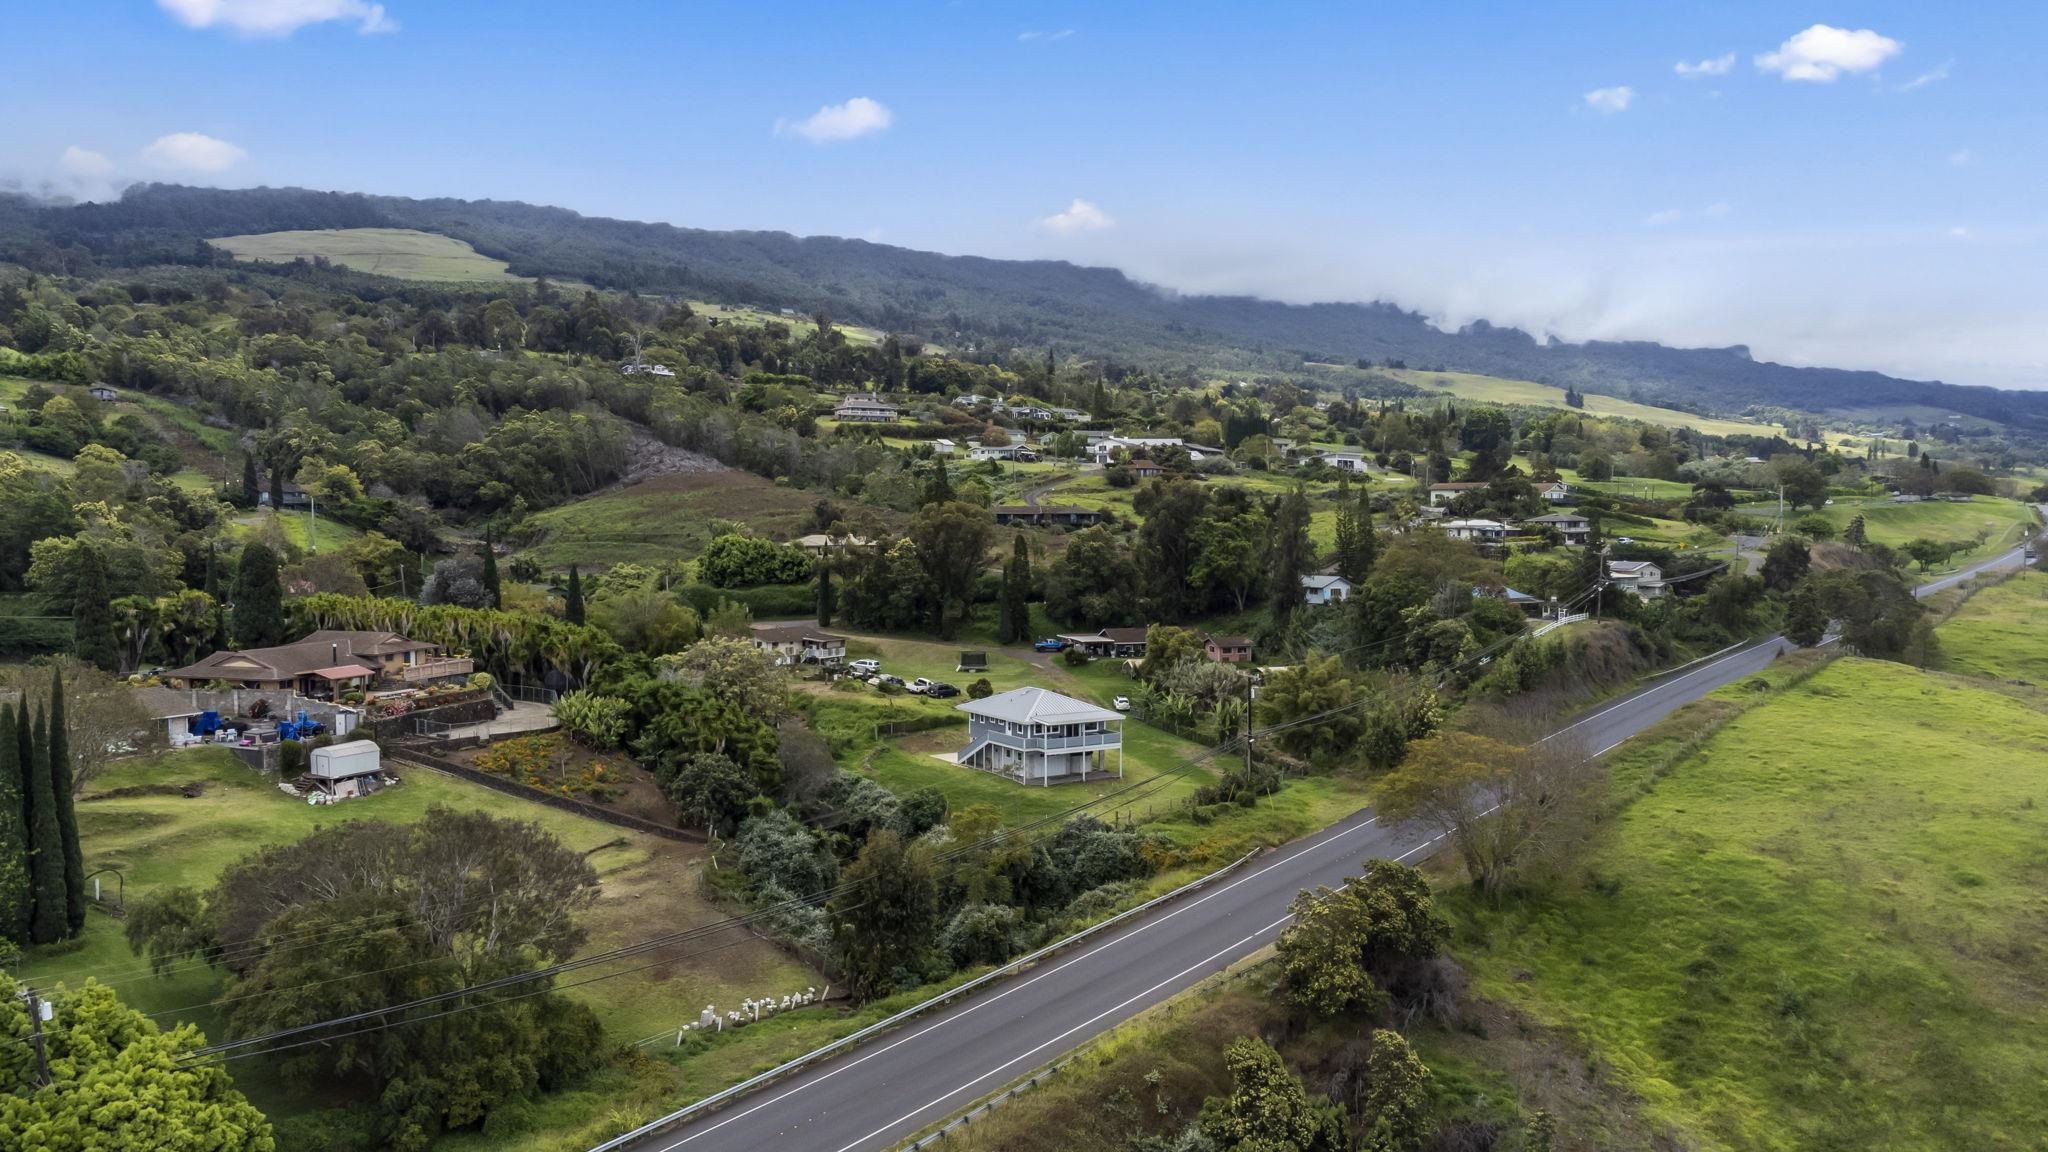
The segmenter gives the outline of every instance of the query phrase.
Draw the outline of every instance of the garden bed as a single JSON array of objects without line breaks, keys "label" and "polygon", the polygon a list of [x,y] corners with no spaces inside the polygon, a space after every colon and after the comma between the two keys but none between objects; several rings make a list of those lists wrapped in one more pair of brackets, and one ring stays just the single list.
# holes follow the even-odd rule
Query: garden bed
[{"label": "garden bed", "polygon": [[672,827],[677,818],[674,808],[663,795],[652,774],[622,754],[594,751],[558,733],[543,733],[498,740],[484,746],[448,752],[447,758],[460,764],[553,795],[561,796]]}]

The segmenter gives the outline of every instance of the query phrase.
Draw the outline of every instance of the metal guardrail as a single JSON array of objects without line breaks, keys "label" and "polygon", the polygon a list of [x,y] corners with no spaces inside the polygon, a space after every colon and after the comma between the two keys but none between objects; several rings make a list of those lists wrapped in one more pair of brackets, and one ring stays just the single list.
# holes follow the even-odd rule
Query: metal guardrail
[{"label": "metal guardrail", "polygon": [[1019,958],[913,1006],[669,1114],[593,1147],[589,1152],[616,1152],[629,1144],[693,1118],[742,1095],[860,1043],[1006,976],[1205,886],[1243,866],[1261,852],[1257,848],[1213,872]]},{"label": "metal guardrail", "polygon": [[984,1100],[953,1118],[941,1127],[907,1146],[913,1152],[918,1152],[935,1143],[947,1142],[954,1130],[971,1125],[976,1117],[989,1114],[999,1105],[1037,1086],[1040,1081],[1065,1067],[1070,1061],[1060,1059],[1025,1079]]}]

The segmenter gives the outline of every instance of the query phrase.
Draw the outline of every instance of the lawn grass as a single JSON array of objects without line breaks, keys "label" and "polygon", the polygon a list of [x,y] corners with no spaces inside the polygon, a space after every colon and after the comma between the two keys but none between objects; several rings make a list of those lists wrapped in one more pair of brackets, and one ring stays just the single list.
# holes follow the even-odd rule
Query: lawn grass
[{"label": "lawn grass", "polygon": [[1956,673],[1996,679],[2020,678],[2048,684],[2048,574],[2028,569],[1970,595],[1957,612],[1937,628],[1943,669]]},{"label": "lawn grass", "polygon": [[1602,394],[1584,393],[1584,408],[1571,408],[1565,402],[1563,388],[1527,381],[1465,373],[1378,369],[1383,373],[1420,388],[1449,393],[1462,399],[1484,403],[1565,409],[1591,416],[1633,420],[1670,428],[1689,427],[1710,435],[1781,435],[1782,428],[1745,421],[1702,416],[1681,411],[1638,403]]},{"label": "lawn grass", "polygon": [[[537,822],[585,857],[601,877],[599,900],[583,917],[586,955],[725,916],[702,896],[698,880],[704,849],[635,833],[424,769],[402,769],[403,784],[338,806],[314,807],[285,795],[222,748],[197,748],[127,762],[92,782],[77,808],[87,869],[119,868],[129,902],[174,885],[208,886],[230,864],[262,846],[294,842],[317,828],[364,818],[417,823],[435,805]],[[624,1043],[693,1018],[705,1003],[729,1004],[774,989],[777,995],[824,983],[822,977],[763,940],[742,934],[698,955],[566,992],[592,1006],[612,1040]],[[114,985],[126,1003],[170,1020],[191,1020],[216,1039],[221,1035],[217,1016],[207,1002],[220,992],[221,976],[196,963],[179,966],[167,977],[154,977],[127,948],[117,919],[95,912],[81,941],[30,951],[19,972],[21,978],[78,985],[88,974]],[[268,1112],[285,1115],[333,1103],[287,1090],[254,1061],[234,1067],[236,1078]],[[159,791],[107,797],[109,791],[151,787]],[[200,783],[202,795],[187,800],[178,789]]]},{"label": "lawn grass", "polygon": [[237,515],[230,523],[230,530],[238,538],[246,539],[264,534],[273,522],[289,544],[302,551],[336,552],[346,547],[362,535],[359,531],[326,516],[315,517],[302,510],[278,512],[265,508]]},{"label": "lawn grass", "polygon": [[243,261],[284,262],[319,257],[360,272],[400,279],[442,282],[525,283],[531,280],[509,273],[507,263],[477,253],[469,243],[446,236],[410,229],[388,228],[357,228],[322,230],[296,230],[224,237],[208,241]]},{"label": "lawn grass", "polygon": [[1570,877],[1551,890],[1494,904],[1462,896],[1453,901],[1461,925],[1454,949],[1473,972],[1478,990],[1569,1031],[1688,1145],[1745,1149],[1884,1149],[2033,1148],[2048,1128],[2046,954],[2039,945],[2048,870],[2048,716],[2027,702],[1962,680],[1880,662],[1843,659],[1734,718],[1659,776],[1627,784],[1642,794],[1590,842]]},{"label": "lawn grass", "polygon": [[666,474],[539,512],[530,519],[541,535],[523,553],[547,569],[565,569],[572,564],[598,568],[620,563],[659,564],[696,555],[715,535],[742,524],[763,537],[787,541],[803,534],[818,495],[738,471]]}]

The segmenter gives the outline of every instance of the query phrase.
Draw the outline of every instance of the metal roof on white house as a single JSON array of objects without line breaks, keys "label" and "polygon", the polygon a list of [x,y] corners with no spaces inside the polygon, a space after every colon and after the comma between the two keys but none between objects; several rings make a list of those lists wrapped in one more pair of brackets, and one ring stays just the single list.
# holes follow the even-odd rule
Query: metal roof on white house
[{"label": "metal roof on white house", "polygon": [[1037,687],[1020,687],[981,700],[965,702],[955,707],[974,716],[1009,722],[1052,725],[1119,720],[1122,714],[1070,697]]}]

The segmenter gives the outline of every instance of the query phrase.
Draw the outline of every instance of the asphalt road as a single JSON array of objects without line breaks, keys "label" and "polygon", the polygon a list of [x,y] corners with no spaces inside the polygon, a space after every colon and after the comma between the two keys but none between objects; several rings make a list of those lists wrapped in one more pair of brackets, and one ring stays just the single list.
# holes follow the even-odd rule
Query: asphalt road
[{"label": "asphalt road", "polygon": [[[740,1152],[746,1150],[841,1152],[886,1148],[1272,942],[1288,919],[1287,905],[1301,889],[1340,883],[1372,856],[1411,862],[1441,841],[1419,832],[1381,826],[1369,810],[1253,862],[1245,871],[1098,941],[835,1059],[679,1128],[642,1139],[631,1152]],[[1601,754],[1680,707],[1764,667],[1789,645],[1781,636],[1733,647],[1597,708],[1558,732]],[[1984,570],[2019,563],[2016,550],[1922,586],[1921,596],[1941,590]]]}]

